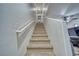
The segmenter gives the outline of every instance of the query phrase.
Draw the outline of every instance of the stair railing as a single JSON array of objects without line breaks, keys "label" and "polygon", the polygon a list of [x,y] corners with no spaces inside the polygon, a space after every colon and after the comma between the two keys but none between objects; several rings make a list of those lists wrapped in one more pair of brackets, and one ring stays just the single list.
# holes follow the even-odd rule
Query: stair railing
[{"label": "stair railing", "polygon": [[16,30],[17,42],[17,44],[18,48],[19,48],[27,35],[29,31],[31,31],[32,26],[34,25],[34,21],[28,21],[28,22]]}]

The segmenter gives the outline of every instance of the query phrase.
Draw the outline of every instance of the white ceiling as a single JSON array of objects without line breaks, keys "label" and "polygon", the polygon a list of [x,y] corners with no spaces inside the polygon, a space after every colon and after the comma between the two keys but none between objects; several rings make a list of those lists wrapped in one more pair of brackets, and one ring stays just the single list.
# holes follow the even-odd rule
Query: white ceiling
[{"label": "white ceiling", "polygon": [[57,18],[61,18],[62,16],[66,16],[71,15],[77,13],[79,13],[79,4],[77,3],[51,3],[53,4],[49,4],[48,11],[47,10],[48,16],[48,17]]},{"label": "white ceiling", "polygon": [[[33,6],[33,9],[32,9],[35,14],[40,14],[41,16],[42,14],[46,16],[47,13],[47,17],[50,17],[50,18],[61,18],[62,16],[66,16],[66,15],[75,14],[75,13],[79,13],[79,4],[76,3],[49,3],[49,4],[48,3],[35,3],[31,5]],[[41,14],[41,13],[43,13]],[[41,11],[42,11],[42,12]]]},{"label": "white ceiling", "polygon": [[68,8],[65,14],[67,15],[71,15],[74,14],[79,13],[79,3],[73,3],[75,4],[71,4]]},{"label": "white ceiling", "polygon": [[40,19],[44,19],[43,18],[46,14],[48,8],[48,4],[46,3],[35,3],[32,9],[34,13],[36,18],[38,19],[39,16],[41,16]]},{"label": "white ceiling", "polygon": [[65,15],[65,14],[67,10],[70,5],[71,4],[67,4],[63,3],[65,4],[61,3],[51,3],[53,4],[49,4],[49,5],[47,13],[48,13],[48,17],[55,18],[59,18]]}]

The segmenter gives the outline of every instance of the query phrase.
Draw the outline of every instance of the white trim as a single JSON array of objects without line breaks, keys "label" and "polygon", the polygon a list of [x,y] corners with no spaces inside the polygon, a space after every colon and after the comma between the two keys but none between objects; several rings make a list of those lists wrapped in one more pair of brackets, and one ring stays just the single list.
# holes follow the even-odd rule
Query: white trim
[{"label": "white trim", "polygon": [[78,38],[79,40],[79,36],[68,36],[71,38]]},{"label": "white trim", "polygon": [[[66,56],[72,56],[72,51],[71,52],[68,52],[66,45],[67,46],[67,43],[69,43],[70,46],[71,46],[71,44],[69,39],[70,39],[69,36],[67,36],[68,33],[67,32],[65,33],[67,25],[66,27],[64,25],[66,25],[66,23],[63,23],[63,25],[62,25],[62,33],[63,33],[63,37],[64,37],[64,48],[65,48],[65,53],[66,53]],[[66,40],[68,40],[68,42]],[[69,53],[71,53],[70,55]],[[72,49],[70,48],[70,49]],[[63,27],[64,27],[64,28]],[[67,37],[66,36],[67,36]]]},{"label": "white trim", "polygon": [[65,22],[60,19],[59,20],[57,19],[50,18],[46,17],[47,19],[52,20],[59,22]]},{"label": "white trim", "polygon": [[63,26],[62,27],[62,31],[64,39],[63,38],[64,42],[63,40],[64,44],[65,54],[67,57],[67,52],[66,45],[66,41],[65,43],[66,38],[65,38]]},{"label": "white trim", "polygon": [[21,29],[19,31],[19,29],[15,31],[17,32],[21,32],[25,30],[28,26],[34,22],[35,21],[31,21],[30,23],[25,26]]}]

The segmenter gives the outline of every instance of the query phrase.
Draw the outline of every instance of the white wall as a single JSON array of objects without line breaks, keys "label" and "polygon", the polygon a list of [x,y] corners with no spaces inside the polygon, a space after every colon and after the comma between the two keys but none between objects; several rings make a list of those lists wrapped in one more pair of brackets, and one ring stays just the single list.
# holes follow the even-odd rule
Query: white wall
[{"label": "white wall", "polygon": [[45,19],[44,21],[45,27],[47,31],[49,39],[51,40],[51,44],[53,45],[55,55],[60,56],[71,56],[72,55],[72,51],[70,41],[68,34],[68,33],[67,29],[66,24],[61,21],[57,19],[51,19],[53,18],[49,19]]},{"label": "white wall", "polygon": [[35,24],[33,27],[28,30],[32,30],[28,33],[28,36],[27,34],[23,42],[18,50],[19,53],[18,54],[19,56],[23,56],[27,54],[27,47],[31,38],[34,28]]},{"label": "white wall", "polygon": [[18,51],[17,44],[16,31],[17,28],[22,25],[29,20],[31,20],[32,16],[31,15],[31,11],[28,4],[0,4],[0,55],[19,55],[20,52],[22,53],[22,48],[21,50],[19,53]]}]

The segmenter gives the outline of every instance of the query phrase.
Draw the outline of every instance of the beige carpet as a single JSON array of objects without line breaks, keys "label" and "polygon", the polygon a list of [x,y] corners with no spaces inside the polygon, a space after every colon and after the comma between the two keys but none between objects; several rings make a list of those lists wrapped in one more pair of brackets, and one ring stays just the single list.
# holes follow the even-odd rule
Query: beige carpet
[{"label": "beige carpet", "polygon": [[31,39],[27,48],[27,54],[25,55],[30,56],[50,56],[54,55],[53,52],[53,48],[50,43],[50,39],[49,41],[48,36],[46,32],[43,24],[41,23],[37,23],[34,31]]}]

